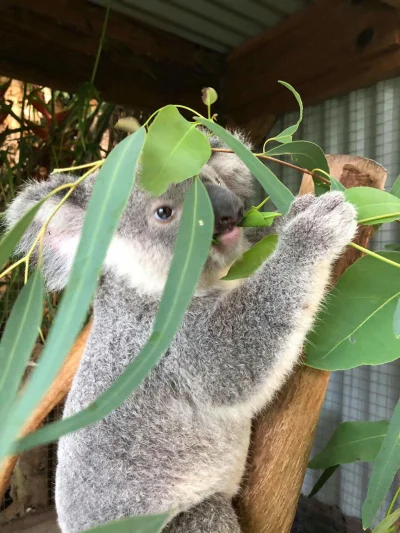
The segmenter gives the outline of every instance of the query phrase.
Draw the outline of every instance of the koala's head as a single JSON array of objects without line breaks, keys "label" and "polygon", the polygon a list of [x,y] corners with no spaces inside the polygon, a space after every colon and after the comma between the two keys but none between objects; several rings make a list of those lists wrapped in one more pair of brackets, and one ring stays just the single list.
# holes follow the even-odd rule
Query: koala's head
[{"label": "koala's head", "polygon": [[[166,281],[180,222],[184,199],[192,183],[191,179],[172,185],[159,197],[153,197],[137,185],[129,200],[128,205],[121,219],[119,229],[108,254],[107,265],[115,274],[126,277],[131,285],[144,292],[158,292],[162,289]],[[214,236],[217,243],[212,245],[209,256],[204,269],[199,288],[204,289],[217,283],[225,274],[230,266],[247,248],[242,229],[238,227],[244,213],[250,206],[254,191],[253,177],[247,168],[236,155],[229,153],[214,152],[209,161],[203,168],[199,176],[208,191],[214,212]],[[216,138],[210,137],[211,147],[224,147]]]},{"label": "koala's head", "polygon": [[[170,266],[181,217],[184,199],[192,180],[173,185],[160,197],[154,197],[140,187],[140,176],[130,197],[108,251],[103,270],[104,275],[124,279],[129,286],[141,292],[148,294],[161,292],[165,284]],[[219,244],[213,244],[200,281],[199,291],[215,286],[225,274],[229,267],[246,249],[246,242],[238,225],[245,211],[251,205],[254,181],[248,169],[235,154],[214,152],[200,174],[200,178],[208,191],[215,215],[214,233]],[[44,251],[44,272],[49,290],[60,290],[65,286],[79,241],[85,210],[96,178],[93,174],[77,188],[68,201],[53,218],[46,233]],[[64,175],[54,175],[48,182],[34,183],[27,186],[11,205],[6,213],[7,224],[11,226],[34,204],[58,185],[72,180]],[[59,196],[45,202],[21,241],[19,251],[25,253],[30,247],[40,228],[54,209]],[[210,143],[213,148],[225,148],[216,137],[210,137]],[[236,132],[237,137],[243,142],[245,138]]]}]

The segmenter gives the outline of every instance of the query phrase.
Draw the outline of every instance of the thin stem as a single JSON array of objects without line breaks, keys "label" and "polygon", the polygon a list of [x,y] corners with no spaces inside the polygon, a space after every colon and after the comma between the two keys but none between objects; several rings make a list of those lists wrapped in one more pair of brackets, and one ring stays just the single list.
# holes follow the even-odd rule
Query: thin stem
[{"label": "thin stem", "polygon": [[52,172],[67,172],[73,170],[77,170],[91,167],[97,165],[98,161],[93,162],[89,163],[88,163],[77,166],[61,168],[57,168]]},{"label": "thin stem", "polygon": [[352,242],[349,245],[356,249],[381,261],[396,267],[396,268],[400,268],[400,263],[397,263],[386,258],[369,250],[358,245]]},{"label": "thin stem", "polygon": [[[273,157],[262,154],[254,154],[257,158],[272,161],[282,165],[299,171],[299,172],[307,174],[325,183],[330,185],[330,181],[327,179],[317,174],[306,169],[292,164],[278,159]],[[234,153],[234,151],[232,150],[220,148],[212,148],[212,152]]]},{"label": "thin stem", "polygon": [[110,11],[112,0],[108,0],[108,3],[105,18],[103,24],[101,36],[94,65],[91,78],[91,84],[94,85],[95,78],[97,73],[99,63],[101,54],[102,53],[103,45],[105,38],[108,22]]},{"label": "thin stem", "polygon": [[399,499],[400,495],[400,486],[399,486],[392,500],[387,512],[386,517],[392,514],[393,509],[397,500]]},{"label": "thin stem", "polygon": [[259,205],[254,208],[258,210],[259,210],[270,200],[270,196],[269,196],[265,198]]}]

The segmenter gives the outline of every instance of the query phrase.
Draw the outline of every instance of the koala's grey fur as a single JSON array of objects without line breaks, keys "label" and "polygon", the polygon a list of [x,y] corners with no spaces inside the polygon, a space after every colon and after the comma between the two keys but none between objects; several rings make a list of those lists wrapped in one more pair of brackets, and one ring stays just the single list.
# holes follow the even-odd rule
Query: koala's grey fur
[{"label": "koala's grey fur", "polygon": [[[105,522],[132,515],[169,512],[170,519],[164,531],[168,533],[239,533],[240,529],[230,499],[237,493],[245,467],[252,417],[273,397],[297,362],[303,343],[324,293],[332,264],[356,232],[355,210],[338,191],[315,198],[309,195],[296,199],[288,215],[282,220],[278,245],[274,254],[254,275],[239,284],[219,281],[230,265],[249,245],[244,235],[232,247],[212,248],[195,296],[180,329],[164,357],[139,388],[114,412],[98,423],[62,438],[59,442],[55,500],[62,533],[76,533]],[[171,259],[184,197],[191,180],[173,186],[160,198],[152,198],[137,186],[131,197],[109,251],[94,302],[94,323],[81,364],[67,399],[64,416],[68,417],[86,407],[111,385],[144,345],[150,334]],[[95,180],[95,175],[80,186],[50,224],[45,241],[44,270],[49,290],[59,290],[65,285],[78,241],[85,209]],[[247,169],[234,154],[215,153],[201,172],[201,179],[232,190],[248,208],[253,192],[253,180]],[[73,179],[65,175],[54,175],[48,182],[29,184],[12,204],[7,213],[8,226],[14,224],[27,209],[57,185]],[[19,252],[25,252],[56,203],[54,198],[44,206],[22,240]],[[154,220],[154,211],[160,204],[174,207],[175,218],[164,226]]]}]

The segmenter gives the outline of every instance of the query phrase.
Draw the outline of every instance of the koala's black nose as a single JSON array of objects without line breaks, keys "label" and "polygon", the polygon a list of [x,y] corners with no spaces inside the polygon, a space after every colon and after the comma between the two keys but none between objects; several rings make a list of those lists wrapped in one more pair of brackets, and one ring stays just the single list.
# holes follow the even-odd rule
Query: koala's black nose
[{"label": "koala's black nose", "polygon": [[243,203],[238,196],[229,190],[216,185],[208,185],[206,187],[210,198],[214,213],[215,220],[214,222],[215,228],[213,233],[217,236],[230,231],[235,226],[239,224],[243,217],[244,208]]}]

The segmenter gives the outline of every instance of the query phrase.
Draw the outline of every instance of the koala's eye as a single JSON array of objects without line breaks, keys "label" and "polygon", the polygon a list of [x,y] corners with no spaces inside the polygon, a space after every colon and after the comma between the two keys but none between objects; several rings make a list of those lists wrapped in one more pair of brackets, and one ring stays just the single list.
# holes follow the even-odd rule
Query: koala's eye
[{"label": "koala's eye", "polygon": [[160,221],[167,221],[173,214],[173,209],[167,206],[163,206],[156,209],[155,214],[156,219]]}]

